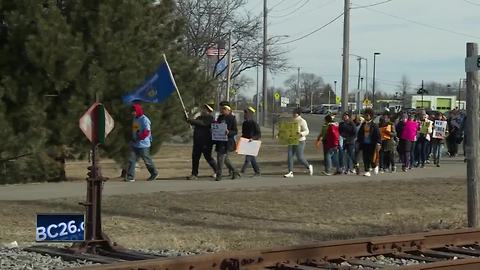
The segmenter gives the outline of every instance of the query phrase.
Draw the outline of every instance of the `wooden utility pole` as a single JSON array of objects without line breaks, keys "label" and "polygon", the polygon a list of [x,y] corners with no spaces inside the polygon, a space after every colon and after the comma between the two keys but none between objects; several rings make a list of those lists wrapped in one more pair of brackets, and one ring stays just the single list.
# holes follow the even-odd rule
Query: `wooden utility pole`
[{"label": "wooden utility pole", "polygon": [[467,43],[466,48],[466,54],[467,58],[471,57],[476,58],[476,70],[467,70],[466,75],[467,80],[466,85],[467,114],[466,125],[466,141],[467,177],[467,204],[468,226],[471,227],[477,228],[479,223],[478,216],[479,205],[478,196],[478,178],[480,174],[479,157],[480,153],[479,140],[479,96],[478,73],[478,69],[480,68],[478,54],[478,47],[476,43]]},{"label": "wooden utility pole", "polygon": [[300,106],[300,67],[298,67],[297,70],[297,83],[296,100],[297,108],[301,107]]},{"label": "wooden utility pole", "polygon": [[229,31],[228,38],[228,57],[227,76],[227,80],[226,95],[226,99],[229,103],[230,101],[230,96],[231,80],[232,66],[231,68],[232,62],[232,49],[231,42],[232,44],[231,37],[232,33],[233,32]]},{"label": "wooden utility pole", "polygon": [[341,111],[344,112],[348,111],[348,97],[349,63],[349,40],[350,34],[349,36],[350,28],[350,0],[345,0],[344,5],[344,20],[343,43],[343,56],[342,75],[342,79],[341,102]]},{"label": "wooden utility pole", "polygon": [[267,6],[267,0],[264,0],[263,19],[263,56],[262,54],[263,62],[263,80],[262,84],[263,90],[263,100],[262,117],[262,122],[264,127],[267,123],[268,102],[267,87],[267,11],[268,13]]}]

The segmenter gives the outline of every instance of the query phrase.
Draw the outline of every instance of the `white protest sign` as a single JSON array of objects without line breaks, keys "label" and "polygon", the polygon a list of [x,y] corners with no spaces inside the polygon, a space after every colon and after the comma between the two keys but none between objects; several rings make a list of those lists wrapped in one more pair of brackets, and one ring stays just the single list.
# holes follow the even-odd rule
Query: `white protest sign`
[{"label": "white protest sign", "polygon": [[434,129],[432,137],[434,138],[443,139],[445,138],[447,126],[447,121],[444,121],[436,120],[434,124]]},{"label": "white protest sign", "polygon": [[289,105],[290,101],[288,97],[281,97],[281,107],[287,107]]},{"label": "white protest sign", "polygon": [[237,154],[255,156],[257,156],[261,145],[261,141],[257,140],[252,140],[241,137],[237,145]]},{"label": "white protest sign", "polygon": [[212,123],[211,126],[212,140],[215,141],[228,141],[227,132],[227,124],[225,123]]}]

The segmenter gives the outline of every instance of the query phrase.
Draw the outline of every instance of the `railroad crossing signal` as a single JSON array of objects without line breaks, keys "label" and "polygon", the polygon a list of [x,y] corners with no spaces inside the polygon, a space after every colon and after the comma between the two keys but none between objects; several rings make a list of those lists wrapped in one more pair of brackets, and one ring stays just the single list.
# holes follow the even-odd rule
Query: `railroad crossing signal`
[{"label": "railroad crossing signal", "polygon": [[105,139],[108,134],[113,130],[114,126],[114,120],[105,108],[103,104],[99,103],[94,103],[85,113],[79,120],[79,126],[80,128],[89,140],[91,142],[94,144],[101,144],[105,143]]}]

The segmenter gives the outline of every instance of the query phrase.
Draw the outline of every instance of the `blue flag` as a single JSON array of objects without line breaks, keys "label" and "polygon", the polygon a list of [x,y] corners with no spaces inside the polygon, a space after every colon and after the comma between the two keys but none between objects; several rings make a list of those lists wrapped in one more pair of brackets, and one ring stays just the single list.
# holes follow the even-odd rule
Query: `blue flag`
[{"label": "blue flag", "polygon": [[172,74],[166,59],[160,66],[154,74],[144,81],[142,85],[128,94],[122,97],[124,103],[130,104],[135,101],[140,101],[156,103],[161,102],[168,98],[176,89],[176,85]]}]

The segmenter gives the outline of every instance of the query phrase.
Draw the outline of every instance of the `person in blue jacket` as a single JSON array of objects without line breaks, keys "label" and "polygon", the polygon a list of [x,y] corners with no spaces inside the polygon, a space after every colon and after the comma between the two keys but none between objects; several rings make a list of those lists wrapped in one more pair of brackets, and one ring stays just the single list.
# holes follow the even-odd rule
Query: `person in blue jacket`
[{"label": "person in blue jacket", "polygon": [[150,155],[150,150],[152,138],[151,131],[151,122],[148,117],[144,114],[143,110],[140,104],[133,104],[132,109],[132,115],[134,116],[132,124],[132,139],[130,143],[130,148],[131,150],[128,162],[127,174],[125,180],[125,181],[130,182],[135,182],[135,166],[138,159],[141,158],[143,159],[148,170],[151,176],[146,180],[150,181],[157,180],[158,172],[154,165]]}]

